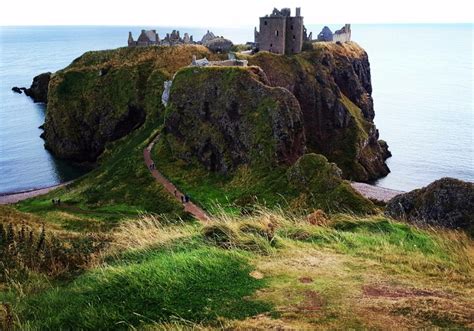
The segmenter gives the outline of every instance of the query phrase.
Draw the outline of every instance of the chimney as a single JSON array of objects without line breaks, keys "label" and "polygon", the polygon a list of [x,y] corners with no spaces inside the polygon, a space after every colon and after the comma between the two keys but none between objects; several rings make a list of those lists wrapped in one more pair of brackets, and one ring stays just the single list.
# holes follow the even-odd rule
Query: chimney
[{"label": "chimney", "polygon": [[301,15],[301,9],[302,8],[298,7],[296,9],[296,17],[300,17]]}]

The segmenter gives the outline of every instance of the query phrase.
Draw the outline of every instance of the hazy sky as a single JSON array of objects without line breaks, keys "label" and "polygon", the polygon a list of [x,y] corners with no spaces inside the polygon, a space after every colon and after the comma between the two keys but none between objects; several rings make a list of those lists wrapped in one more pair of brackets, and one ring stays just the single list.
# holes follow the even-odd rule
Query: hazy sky
[{"label": "hazy sky", "polygon": [[204,0],[187,1],[179,0],[169,0],[165,1],[153,0],[126,1],[118,0],[23,0],[19,1],[5,0],[0,5],[0,25],[132,25],[155,26],[193,26],[197,27],[214,26],[228,27],[258,24],[258,17],[270,13],[273,7],[291,7],[293,12],[296,6],[302,7],[302,13],[307,24],[352,23],[424,23],[429,22],[472,23],[474,19],[473,0],[339,0],[332,1],[304,0],[236,0],[232,1]]}]

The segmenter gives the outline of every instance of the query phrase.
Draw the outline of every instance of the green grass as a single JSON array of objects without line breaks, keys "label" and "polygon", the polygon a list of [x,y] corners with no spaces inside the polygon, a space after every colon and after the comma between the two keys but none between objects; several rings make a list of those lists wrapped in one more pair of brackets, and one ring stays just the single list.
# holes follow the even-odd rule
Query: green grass
[{"label": "green grass", "polygon": [[[65,229],[79,231],[101,231],[113,228],[122,220],[135,217],[144,212],[151,212],[166,215],[171,218],[186,217],[181,207],[155,180],[151,175],[144,162],[143,155],[143,150],[149,142],[149,138],[155,134],[160,118],[155,114],[153,118],[149,118],[141,128],[133,132],[128,136],[110,145],[100,160],[100,166],[79,179],[68,187],[56,190],[46,195],[21,202],[16,206],[19,210],[36,214],[45,217],[49,221],[60,225]],[[61,206],[53,205],[51,201],[54,198],[61,198]]]},{"label": "green grass", "polygon": [[119,262],[107,267],[89,272],[80,277],[74,282],[63,287],[56,287],[37,295],[32,295],[18,303],[17,310],[21,319],[29,322],[24,325],[40,329],[58,330],[65,327],[73,329],[125,329],[145,323],[162,322],[177,319],[182,319],[198,323],[215,321],[218,316],[231,319],[250,316],[270,309],[270,305],[245,298],[264,285],[264,281],[254,279],[248,275],[252,269],[248,262],[248,255],[235,251],[226,251],[210,247],[202,247],[194,250],[168,251],[146,251],[140,262]]},{"label": "green grass", "polygon": [[234,172],[227,175],[209,172],[195,159],[188,163],[175,157],[165,136],[161,138],[152,151],[152,155],[159,170],[184,192],[212,213],[222,207],[228,212],[236,214],[253,208],[255,204],[264,205],[271,208],[276,207],[282,207],[303,213],[319,208],[330,212],[339,211],[350,211],[361,214],[374,212],[375,208],[373,204],[353,191],[349,184],[335,177],[337,169],[321,156],[305,155],[290,169],[284,166],[273,165],[241,166]]}]

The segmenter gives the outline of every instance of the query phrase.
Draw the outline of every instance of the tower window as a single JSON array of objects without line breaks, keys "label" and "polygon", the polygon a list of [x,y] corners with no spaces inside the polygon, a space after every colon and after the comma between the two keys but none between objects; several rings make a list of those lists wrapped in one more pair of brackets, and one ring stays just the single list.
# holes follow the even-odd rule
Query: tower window
[{"label": "tower window", "polygon": [[277,29],[275,32],[275,36],[278,37],[279,36],[279,32]]},{"label": "tower window", "polygon": [[294,34],[293,36],[293,40],[296,40],[296,36]]},{"label": "tower window", "polygon": [[264,21],[264,25],[267,25],[267,21]]},{"label": "tower window", "polygon": [[270,47],[273,47],[273,44],[270,44]]},{"label": "tower window", "polygon": [[293,24],[292,26],[291,24],[291,30],[295,29],[294,28]]}]

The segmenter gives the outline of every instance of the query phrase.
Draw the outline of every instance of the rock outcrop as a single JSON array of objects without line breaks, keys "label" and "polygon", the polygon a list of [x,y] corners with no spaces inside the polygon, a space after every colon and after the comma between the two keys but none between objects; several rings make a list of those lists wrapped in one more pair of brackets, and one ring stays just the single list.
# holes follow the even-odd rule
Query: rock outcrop
[{"label": "rock outcrop", "polygon": [[389,201],[385,211],[386,215],[402,220],[407,220],[415,223],[441,226],[449,228],[459,228],[467,230],[474,235],[474,184],[451,178],[442,178],[421,189],[414,190],[404,194],[399,195]]},{"label": "rock outcrop", "polygon": [[193,55],[204,57],[212,56],[206,47],[194,45],[170,47],[148,47],[124,48],[110,51],[88,52],[77,59],[69,66],[53,75],[49,85],[49,95],[43,137],[45,141],[45,146],[58,157],[79,162],[94,162],[104,150],[107,143],[119,139],[142,125],[147,116],[161,116],[163,107],[161,100],[165,81],[170,79],[175,72],[188,64]]},{"label": "rock outcrop", "polygon": [[374,114],[370,69],[367,53],[354,42],[340,44],[315,43],[313,50],[289,57],[263,52],[249,58],[249,64],[260,66],[266,73],[271,85],[285,88],[292,92],[298,100],[303,112],[305,132],[309,151],[325,155],[331,162],[335,162],[343,171],[343,177],[358,181],[368,181],[382,177],[390,173],[385,161],[389,154],[387,144],[378,142],[379,134],[373,122]]},{"label": "rock outcrop", "polygon": [[173,81],[165,123],[167,138],[173,147],[173,151],[177,157],[189,161],[195,156],[208,170],[226,174],[236,169],[239,165],[246,164],[250,165],[280,163],[291,165],[304,153],[305,145],[301,110],[297,99],[288,91],[282,88],[266,86],[263,74],[259,68],[220,67],[190,67],[179,71]]},{"label": "rock outcrop", "polygon": [[47,73],[43,73],[33,78],[32,85],[28,88],[24,88],[18,89],[23,91],[28,96],[32,98],[35,103],[47,103],[48,99],[48,88],[52,73],[48,72]]},{"label": "rock outcrop", "polygon": [[[268,144],[275,147],[276,162],[294,162],[304,150],[323,155],[341,169],[344,178],[360,181],[368,181],[386,175],[389,171],[384,161],[390,155],[386,143],[378,140],[378,131],[373,123],[374,114],[368,57],[365,51],[354,43],[334,44],[316,43],[312,50],[292,56],[281,56],[264,52],[246,58],[250,65],[256,65],[264,70],[253,68],[246,70],[226,67],[219,69],[211,68],[217,77],[212,77],[197,68],[183,70],[179,77],[189,76],[193,80],[186,83],[177,76],[178,85],[173,81],[169,102],[175,110],[167,121],[167,129],[179,135],[194,135],[193,126],[189,124],[190,120],[203,121],[202,128],[209,127],[222,131],[220,145],[192,146],[209,168],[225,172],[238,164],[257,158],[245,153],[256,153],[257,148],[248,139],[259,131],[261,135],[268,135]],[[171,80],[175,72],[188,65],[193,57],[217,60],[220,56],[210,52],[208,48],[196,45],[183,45],[172,47],[126,48],[109,51],[89,52],[77,59],[68,67],[54,74],[49,82],[49,101],[43,135],[46,147],[59,157],[80,162],[93,162],[104,150],[107,143],[123,137],[142,124],[147,116],[162,116],[164,107],[162,100],[165,81]],[[260,128],[241,123],[241,111],[258,116],[251,109],[258,110],[268,123]],[[34,82],[35,90],[48,85],[39,75]],[[195,144],[202,145],[210,132],[202,132]],[[222,159],[223,145],[230,149]],[[207,117],[214,113],[211,124]],[[299,125],[304,132],[296,131]]]}]

